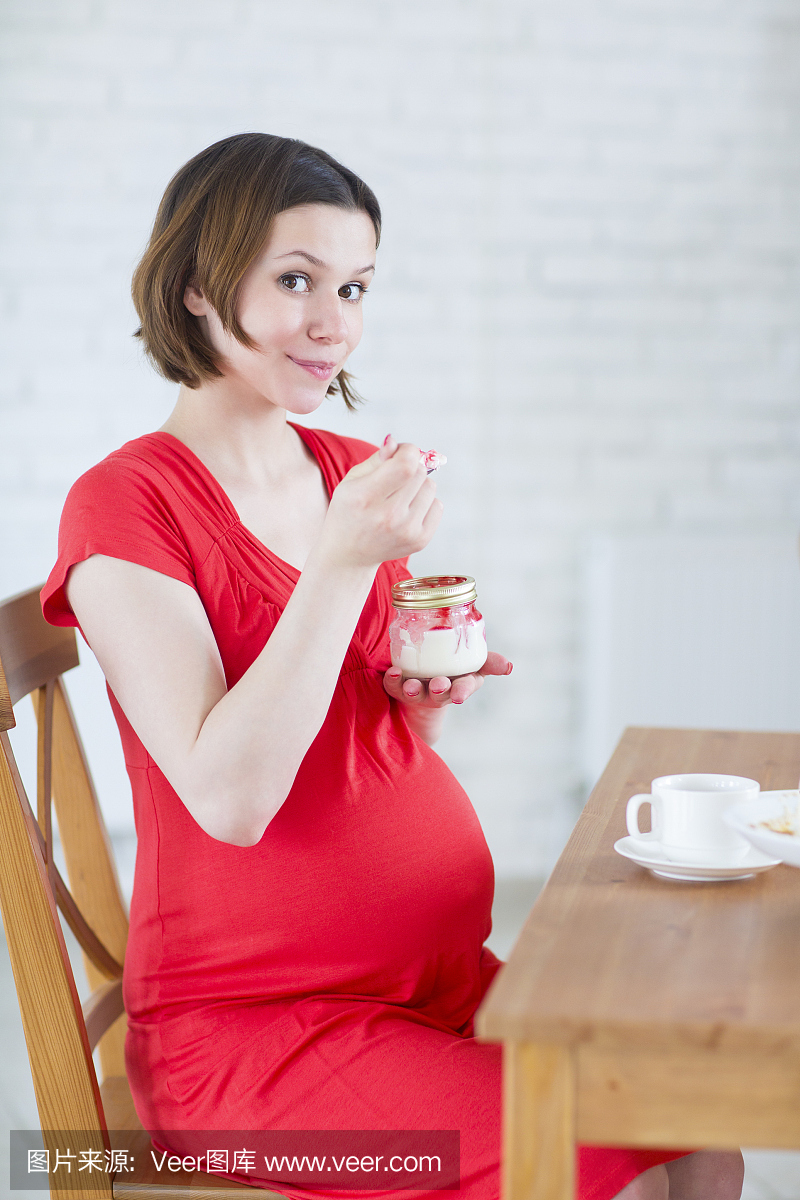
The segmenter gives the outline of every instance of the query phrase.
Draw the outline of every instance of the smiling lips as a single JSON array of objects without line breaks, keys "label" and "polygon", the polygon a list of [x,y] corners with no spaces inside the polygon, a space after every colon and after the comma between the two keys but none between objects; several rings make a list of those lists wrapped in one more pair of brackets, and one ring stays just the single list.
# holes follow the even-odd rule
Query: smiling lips
[{"label": "smiling lips", "polygon": [[287,356],[294,363],[311,374],[317,379],[321,380],[325,380],[330,378],[336,366],[336,362],[326,362],[310,360],[300,360],[291,356]]}]

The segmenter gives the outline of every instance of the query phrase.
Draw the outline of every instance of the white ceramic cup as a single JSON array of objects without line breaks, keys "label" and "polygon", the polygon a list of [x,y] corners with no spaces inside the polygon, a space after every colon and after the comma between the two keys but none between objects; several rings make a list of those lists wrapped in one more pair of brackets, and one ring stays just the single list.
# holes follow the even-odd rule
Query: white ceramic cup
[{"label": "white ceramic cup", "polygon": [[[645,843],[657,843],[669,860],[693,863],[709,863],[740,860],[747,852],[750,844],[723,821],[723,813],[733,804],[757,798],[761,787],[756,781],[742,777],[718,774],[685,774],[661,777],[652,781],[652,793],[635,795],[628,801],[626,813],[627,828],[631,837]],[[641,832],[639,828],[639,808],[646,803],[651,805],[651,832]]]}]

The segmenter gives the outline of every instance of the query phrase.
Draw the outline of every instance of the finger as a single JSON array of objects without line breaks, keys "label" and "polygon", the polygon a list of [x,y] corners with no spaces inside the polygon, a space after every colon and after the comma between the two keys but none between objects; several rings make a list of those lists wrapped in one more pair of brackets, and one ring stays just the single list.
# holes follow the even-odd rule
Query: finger
[{"label": "finger", "polygon": [[425,539],[425,544],[429,541],[440,524],[443,513],[443,505],[441,500],[436,497],[426,513],[422,523],[422,534]]},{"label": "finger", "polygon": [[402,686],[402,698],[408,703],[418,703],[425,699],[425,694],[426,690],[423,682],[417,679],[411,678],[404,680]]},{"label": "finger", "polygon": [[[427,477],[418,452],[415,448],[405,445],[397,447],[393,440],[385,443],[373,456],[352,468],[344,478],[364,478],[372,498],[378,502],[396,498],[406,485],[412,484],[406,496],[399,498],[408,503]],[[395,448],[390,458],[384,457],[394,443]]]},{"label": "finger", "polygon": [[378,454],[380,461],[386,461],[393,456],[398,447],[398,444],[391,434],[387,434],[384,441],[379,449]]},{"label": "finger", "polygon": [[[414,480],[408,484],[408,514],[410,518],[422,524],[430,508],[435,501],[436,495],[436,483],[424,474],[420,481]],[[397,499],[400,503],[404,497],[405,489],[397,493]],[[412,487],[416,487],[416,491],[412,493]]]},{"label": "finger", "polygon": [[510,675],[513,669],[513,663],[500,654],[489,651],[485,665],[476,673],[482,676],[492,675],[499,676]]},{"label": "finger", "polygon": [[391,507],[393,523],[406,528],[422,525],[424,518],[435,498],[435,483],[429,479],[423,467],[419,467],[388,495],[382,497]]},{"label": "finger", "polygon": [[450,695],[451,700],[454,705],[462,704],[483,685],[483,679],[480,675],[474,674],[468,674],[470,675],[460,676],[453,680]]},{"label": "finger", "polygon": [[402,671],[398,668],[392,668],[384,674],[383,682],[385,691],[394,699],[399,700],[403,700],[402,685]]},{"label": "finger", "polygon": [[388,434],[379,448],[373,455],[352,467],[347,475],[352,478],[358,478],[372,473],[384,462],[393,457],[398,445],[392,435]]},{"label": "finger", "polygon": [[443,512],[442,504],[431,491],[432,485],[425,479],[423,488],[404,511],[400,504],[395,512],[395,526],[398,531],[402,531],[406,539],[406,544],[410,552],[422,549],[431,539],[439,525]]},{"label": "finger", "polygon": [[432,700],[438,706],[442,706],[450,703],[451,681],[448,677],[440,676],[429,679],[428,686],[428,694],[429,704]]},{"label": "finger", "polygon": [[409,502],[427,476],[418,448],[409,443],[403,443],[396,447],[391,457],[381,462],[381,483],[385,497],[396,497],[406,489]]},{"label": "finger", "polygon": [[381,463],[381,448],[368,458],[353,466],[347,473],[344,478],[360,478],[375,472]]}]

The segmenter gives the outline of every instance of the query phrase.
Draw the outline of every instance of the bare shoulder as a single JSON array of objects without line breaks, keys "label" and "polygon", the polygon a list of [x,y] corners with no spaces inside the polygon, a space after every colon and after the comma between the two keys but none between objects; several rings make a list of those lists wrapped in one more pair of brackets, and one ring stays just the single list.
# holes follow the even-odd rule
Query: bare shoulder
[{"label": "bare shoulder", "polygon": [[207,712],[226,691],[224,672],[214,637],[200,598],[191,586],[148,567],[97,553],[72,567],[66,585],[68,600],[118,702],[151,755],[169,773],[175,747],[190,744]]},{"label": "bare shoulder", "polygon": [[129,560],[96,553],[72,566],[65,585],[68,601],[84,629],[83,616],[105,615],[113,621],[115,613],[127,613],[155,601],[190,611],[203,608],[195,589],[188,584],[162,572]]},{"label": "bare shoulder", "polygon": [[115,664],[131,660],[146,663],[149,655],[145,650],[167,640],[180,644],[199,640],[205,646],[214,639],[202,602],[192,586],[168,575],[134,562],[100,554],[95,554],[71,567],[66,586],[68,600],[86,638],[101,664],[113,674]]}]

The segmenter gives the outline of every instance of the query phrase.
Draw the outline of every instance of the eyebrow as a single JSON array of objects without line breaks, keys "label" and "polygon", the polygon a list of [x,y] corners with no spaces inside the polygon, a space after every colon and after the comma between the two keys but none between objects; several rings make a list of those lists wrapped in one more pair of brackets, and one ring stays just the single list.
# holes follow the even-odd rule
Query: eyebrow
[{"label": "eyebrow", "polygon": [[[328,269],[327,264],[304,250],[294,250],[277,257],[279,259],[289,257],[302,257],[315,266],[322,269]],[[363,274],[375,270],[374,263],[361,268],[354,272],[354,274]]]}]

